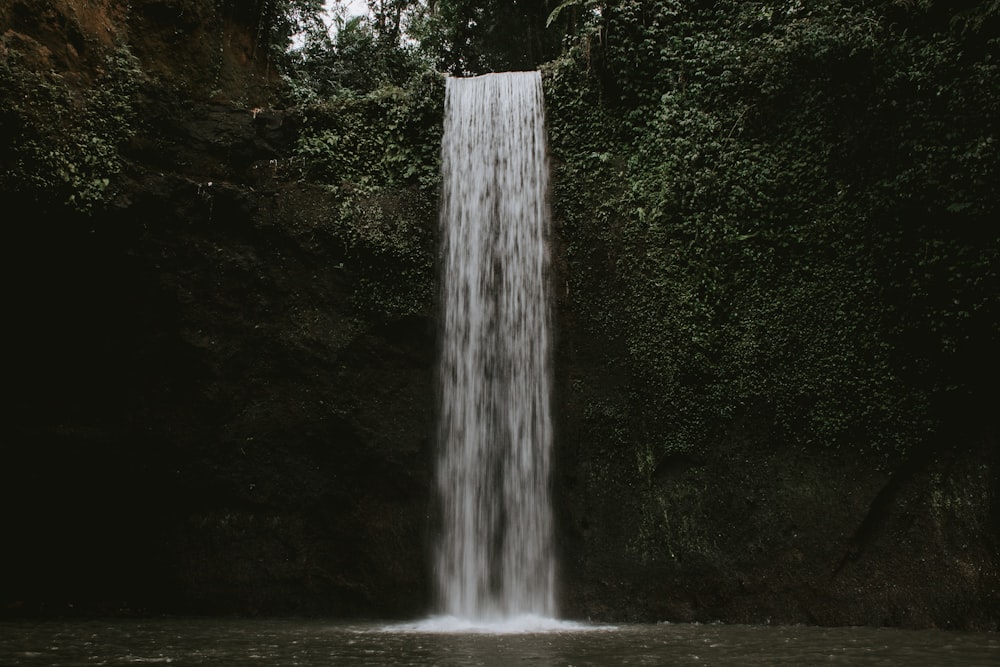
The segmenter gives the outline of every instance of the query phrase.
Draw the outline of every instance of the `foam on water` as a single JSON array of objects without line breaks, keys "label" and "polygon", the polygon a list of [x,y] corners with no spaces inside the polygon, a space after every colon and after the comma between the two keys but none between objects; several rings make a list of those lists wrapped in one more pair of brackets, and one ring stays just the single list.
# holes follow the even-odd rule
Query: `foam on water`
[{"label": "foam on water", "polygon": [[434,616],[414,622],[383,626],[380,630],[386,632],[428,634],[523,634],[616,630],[616,626],[600,625],[564,620],[530,614],[523,614],[518,616],[492,619],[476,619],[462,618],[450,615]]}]

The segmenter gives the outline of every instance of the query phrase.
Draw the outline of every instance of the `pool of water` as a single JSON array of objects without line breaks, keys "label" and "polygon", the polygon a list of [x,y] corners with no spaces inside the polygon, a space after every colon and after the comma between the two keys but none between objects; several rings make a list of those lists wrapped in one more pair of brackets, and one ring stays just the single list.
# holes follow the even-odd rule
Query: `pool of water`
[{"label": "pool of water", "polygon": [[862,628],[673,624],[601,626],[582,624],[556,624],[533,628],[461,628],[432,620],[403,624],[334,622],[312,619],[173,619],[0,622],[0,665],[41,667],[152,664],[274,667],[348,665],[481,666],[540,665],[579,666],[642,665],[877,665],[993,667],[1000,664],[1000,638],[997,634]]}]

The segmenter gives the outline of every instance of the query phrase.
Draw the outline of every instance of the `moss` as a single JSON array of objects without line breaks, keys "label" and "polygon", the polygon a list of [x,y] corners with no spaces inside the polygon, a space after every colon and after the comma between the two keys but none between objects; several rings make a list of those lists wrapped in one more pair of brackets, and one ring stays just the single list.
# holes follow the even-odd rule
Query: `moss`
[{"label": "moss", "polygon": [[10,35],[0,38],[0,95],[10,102],[0,117],[0,130],[8,137],[3,150],[0,183],[3,189],[44,205],[56,202],[87,214],[107,204],[113,196],[115,180],[123,167],[122,148],[134,134],[137,121],[133,105],[141,73],[127,46],[121,45],[106,57],[103,69],[92,85],[82,85],[75,78],[50,71],[38,71],[30,68]]},{"label": "moss", "polygon": [[[977,35],[942,32],[914,37],[870,8],[845,9],[841,3],[824,2],[805,14],[796,8],[782,15],[747,3],[692,7],[667,2],[640,10],[633,2],[608,8],[603,29],[618,36],[600,48],[588,38],[544,69],[554,169],[554,207],[560,243],[562,310],[577,329],[620,351],[629,378],[628,401],[644,418],[625,444],[642,460],[680,452],[703,455],[751,423],[762,440],[818,451],[851,450],[896,466],[933,433],[961,427],[958,394],[969,398],[963,414],[983,409],[996,394],[988,379],[996,368],[996,302],[982,286],[1000,284],[996,270],[1000,241],[987,220],[996,214],[996,201],[977,179],[963,179],[957,174],[995,174],[1000,167],[991,137],[998,128],[981,93],[987,80],[996,85],[1000,71]],[[596,384],[580,391],[602,394]]]},{"label": "moss", "polygon": [[430,313],[434,301],[436,237],[440,142],[443,113],[443,79],[435,73],[425,73],[412,79],[405,88],[387,86],[361,96],[347,90],[320,104],[314,104],[302,109],[303,124],[295,150],[304,181],[323,185],[337,204],[330,222],[332,232],[345,249],[343,268],[355,278],[354,302],[361,311],[387,318]]}]

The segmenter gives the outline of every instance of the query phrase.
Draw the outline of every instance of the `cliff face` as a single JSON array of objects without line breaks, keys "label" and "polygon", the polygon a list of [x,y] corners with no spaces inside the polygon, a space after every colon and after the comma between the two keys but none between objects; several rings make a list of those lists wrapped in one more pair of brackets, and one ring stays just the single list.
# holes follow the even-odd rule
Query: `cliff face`
[{"label": "cliff face", "polygon": [[559,259],[559,491],[567,609],[604,618],[924,626],[996,628],[998,599],[1000,492],[995,416],[1000,276],[995,196],[975,174],[1000,174],[1000,153],[977,148],[993,145],[999,117],[981,91],[1000,82],[995,36],[996,11],[975,17],[951,7],[821,2],[773,13],[758,3],[607,3],[585,40],[545,67]]},{"label": "cliff face", "polygon": [[[634,621],[652,618],[678,621],[924,627],[995,629],[997,602],[997,447],[988,440],[886,470],[875,461],[834,453],[812,454],[765,439],[758,424],[745,423],[745,435],[720,439],[709,455],[668,455],[650,462],[615,444],[625,437],[654,438],[621,398],[633,388],[622,378],[611,392],[565,393],[559,415],[563,426],[558,478],[561,517],[566,608],[575,614]],[[605,387],[611,368],[579,361],[578,352],[562,366],[579,386]],[[595,414],[595,401],[607,408]]]},{"label": "cliff face", "polygon": [[[358,305],[358,280],[330,215],[338,203],[318,188],[298,185],[287,164],[298,121],[273,106],[275,76],[256,44],[254,17],[236,14],[236,3],[173,1],[119,3],[39,1],[5,3],[0,13],[0,50],[26,101],[4,115],[0,127],[8,137],[32,132],[51,140],[45,150],[66,155],[54,165],[6,154],[3,168],[32,170],[48,202],[7,192],[9,327],[12,336],[3,472],[5,540],[11,565],[4,573],[4,602],[12,611],[155,610],[413,615],[425,607],[434,331],[428,314],[386,317]],[[115,134],[83,121],[109,68],[106,57],[128,50],[130,86],[116,107],[127,111]],[[96,137],[91,145],[115,146],[115,169],[106,174],[71,143],[63,135]],[[98,181],[90,201],[72,192],[79,182],[60,178],[60,169]],[[55,105],[38,97],[55,89]]]},{"label": "cliff face", "polygon": [[[1,201],[7,213],[8,387],[0,484],[7,561],[0,590],[9,614],[158,611],[413,616],[427,611],[432,507],[435,329],[433,160],[423,155],[423,185],[401,179],[379,188],[345,176],[379,161],[395,135],[337,150],[339,139],[374,119],[393,118],[392,130],[436,127],[441,109],[404,99],[398,91],[324,111],[283,110],[276,76],[261,45],[259,4],[205,0],[14,0],[0,6],[0,138]],[[999,603],[1000,461],[989,428],[888,465],[880,456],[798,447],[769,432],[772,415],[752,411],[702,451],[671,449],[672,432],[613,327],[594,326],[634,262],[620,243],[622,217],[589,200],[620,186],[619,158],[581,149],[593,171],[574,172],[570,128],[576,89],[547,84],[556,182],[558,328],[556,489],[563,607],[567,615],[600,619],[900,625],[995,628]],[[578,193],[571,210],[559,188]],[[430,81],[425,98],[441,97]]]}]

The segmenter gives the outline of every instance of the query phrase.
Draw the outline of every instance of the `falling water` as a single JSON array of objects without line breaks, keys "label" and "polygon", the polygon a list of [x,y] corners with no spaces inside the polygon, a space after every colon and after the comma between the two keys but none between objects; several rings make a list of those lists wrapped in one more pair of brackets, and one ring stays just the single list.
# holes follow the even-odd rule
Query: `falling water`
[{"label": "falling water", "polygon": [[473,620],[500,620],[525,615],[548,617],[555,615],[552,520],[548,488],[552,434],[550,414],[550,317],[547,292],[548,176],[541,76],[536,71],[448,79],[442,153],[443,333],[440,367],[439,487],[443,511],[442,535],[437,556],[437,583],[443,613]]}]

